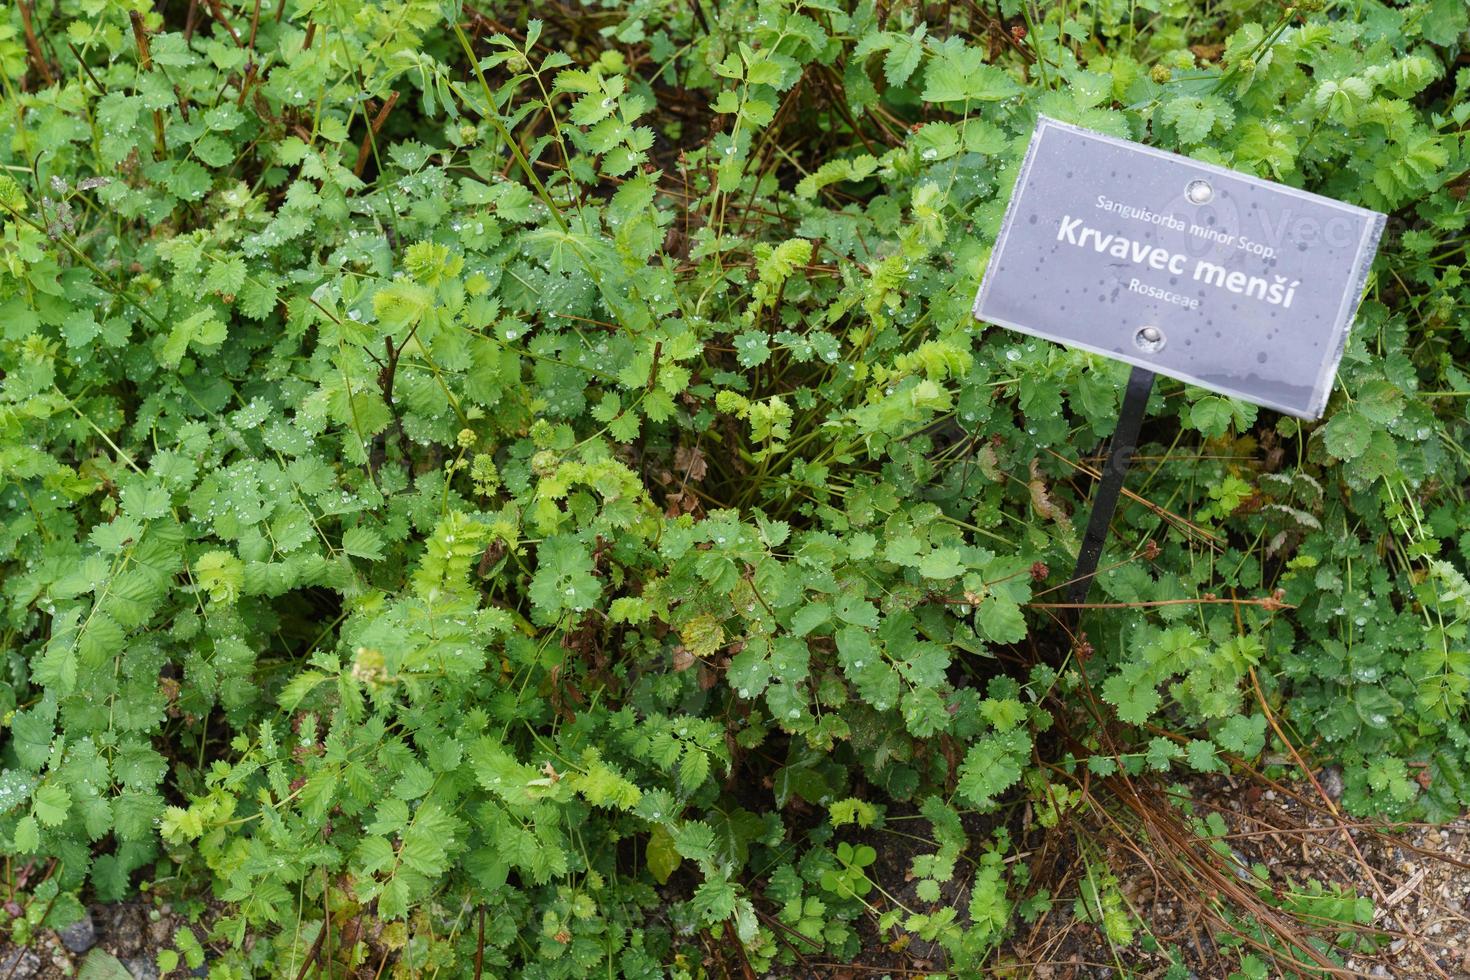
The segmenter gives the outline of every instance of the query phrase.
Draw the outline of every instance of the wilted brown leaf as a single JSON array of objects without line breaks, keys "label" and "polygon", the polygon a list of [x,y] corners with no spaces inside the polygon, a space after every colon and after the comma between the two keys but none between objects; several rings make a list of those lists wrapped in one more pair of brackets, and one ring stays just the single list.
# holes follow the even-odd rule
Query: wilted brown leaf
[{"label": "wilted brown leaf", "polygon": [[698,483],[706,476],[708,469],[707,461],[703,453],[698,446],[692,446],[679,445],[675,451],[675,466],[681,473],[684,481]]}]

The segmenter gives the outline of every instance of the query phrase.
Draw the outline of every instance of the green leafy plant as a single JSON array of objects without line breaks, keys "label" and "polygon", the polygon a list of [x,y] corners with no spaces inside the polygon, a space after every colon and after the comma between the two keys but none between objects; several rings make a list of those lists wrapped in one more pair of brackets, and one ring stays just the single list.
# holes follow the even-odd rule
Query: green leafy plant
[{"label": "green leafy plant", "polygon": [[[955,970],[981,970],[1022,917],[1069,906],[1121,947],[1139,936],[1104,865],[1066,897],[1041,887],[1011,841],[1096,806],[1084,781],[1218,770],[1302,745],[1343,766],[1349,812],[1439,819],[1467,803],[1470,612],[1464,175],[1470,99],[1464,4],[1018,3],[969,10],[802,0],[587,3],[583,8],[270,0],[163,10],[128,0],[19,1],[0,26],[0,692],[0,842],[28,904],[7,923],[19,943],[86,896],[116,901],[145,883],[218,900],[202,946],[190,932],[159,963],[233,977],[390,968],[398,975],[696,975],[711,946],[761,970],[862,953],[868,927],[937,944]],[[1049,605],[1075,559],[1092,449],[1113,427],[1123,368],[972,321],[970,305],[1037,112],[1392,212],[1394,220],[1323,424],[1305,424],[1167,382],[1153,399],[1141,474],[1076,642],[1054,626]],[[918,897],[898,897],[876,870],[892,817],[920,815],[933,841],[907,863]],[[1331,889],[1305,897],[1293,915],[1342,919]]]}]

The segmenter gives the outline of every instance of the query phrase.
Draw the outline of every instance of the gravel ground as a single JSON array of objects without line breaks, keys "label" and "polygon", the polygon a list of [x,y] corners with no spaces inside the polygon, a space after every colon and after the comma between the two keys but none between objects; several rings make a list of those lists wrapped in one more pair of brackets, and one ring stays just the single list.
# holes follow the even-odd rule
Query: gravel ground
[{"label": "gravel ground", "polygon": [[172,946],[172,937],[183,921],[172,915],[166,905],[159,909],[138,899],[116,904],[91,906],[82,920],[58,932],[43,932],[40,941],[28,949],[14,949],[0,937],[0,980],[53,980],[76,976],[85,964],[101,980],[158,980],[159,974],[155,965],[157,951]]},{"label": "gravel ground", "polygon": [[[1294,788],[1305,800],[1257,785],[1238,792],[1223,781],[1207,788],[1200,797],[1219,809],[1234,833],[1243,835],[1231,844],[1253,861],[1264,861],[1275,876],[1300,882],[1313,879],[1347,884],[1374,901],[1374,928],[1383,931],[1386,944],[1379,953],[1349,959],[1345,966],[1367,976],[1405,978],[1434,977],[1470,977],[1470,820],[1464,816],[1445,825],[1414,824],[1391,830],[1354,827],[1351,817],[1338,821],[1312,800],[1312,787]],[[1341,792],[1341,776],[1328,769],[1317,780],[1330,795]],[[1292,833],[1270,832],[1281,827],[1300,828]]]},{"label": "gravel ground", "polygon": [[[1264,863],[1278,895],[1304,891],[1313,882],[1345,886],[1373,901],[1374,918],[1362,931],[1361,951],[1344,961],[1344,975],[1415,980],[1419,978],[1470,978],[1470,820],[1464,817],[1444,825],[1409,824],[1393,828],[1365,826],[1347,816],[1335,817],[1307,781],[1273,787],[1223,778],[1194,781],[1188,793],[1198,817],[1217,812],[1228,830],[1224,840],[1239,868],[1237,878],[1254,883],[1245,867]],[[1060,980],[1122,976],[1159,977],[1169,962],[1163,954],[1140,952],[1138,944],[1115,952],[1097,928],[1072,916],[1070,901],[1059,903],[1035,928],[1020,932],[1007,951],[1021,969],[1014,975]],[[1239,970],[1239,954],[1219,943],[1229,937],[1194,901],[1182,901],[1142,862],[1120,846],[1107,848],[1108,864],[1118,873],[1120,889],[1161,945],[1179,948],[1192,978],[1218,980]],[[1341,776],[1327,769],[1317,779],[1331,798],[1341,792]],[[1273,977],[1297,975],[1275,963],[1268,974]]]}]

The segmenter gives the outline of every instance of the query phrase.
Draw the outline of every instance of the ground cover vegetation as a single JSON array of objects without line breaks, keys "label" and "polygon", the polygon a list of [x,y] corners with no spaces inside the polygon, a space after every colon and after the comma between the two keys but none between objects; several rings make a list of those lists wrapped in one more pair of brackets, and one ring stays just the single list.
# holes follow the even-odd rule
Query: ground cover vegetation
[{"label": "ground cover vegetation", "polygon": [[[681,0],[467,4],[333,0],[17,0],[0,17],[0,824],[8,941],[23,944],[93,902],[149,892],[196,911],[200,933],[159,954],[164,969],[207,966],[211,976],[703,976],[801,973],[855,958],[895,965],[920,944],[934,972],[1024,971],[1006,943],[1022,925],[1058,915],[1090,923],[1105,961],[1190,955],[1156,934],[1109,867],[1114,843],[1152,849],[1164,880],[1191,894],[1242,976],[1313,971],[1388,942],[1374,896],[1240,866],[1219,827],[1166,789],[1192,772],[1286,780],[1340,766],[1342,813],[1381,820],[1446,819],[1470,802],[1470,500],[1470,328],[1466,328],[1467,8],[1458,0],[933,2]],[[1057,609],[1127,368],[971,321],[969,308],[1037,112],[1328,194],[1393,216],[1324,421],[1310,425],[1164,380],[1089,610]],[[896,878],[875,872],[895,846],[910,855]]]}]

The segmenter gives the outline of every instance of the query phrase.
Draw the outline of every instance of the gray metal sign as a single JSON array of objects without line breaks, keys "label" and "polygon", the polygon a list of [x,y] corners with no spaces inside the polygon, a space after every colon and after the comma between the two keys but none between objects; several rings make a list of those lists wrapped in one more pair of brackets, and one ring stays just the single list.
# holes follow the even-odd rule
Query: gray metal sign
[{"label": "gray metal sign", "polygon": [[1385,220],[1383,214],[1042,117],[1037,124],[974,307],[977,319],[1087,350],[1299,417],[1314,419],[1322,414]]}]

